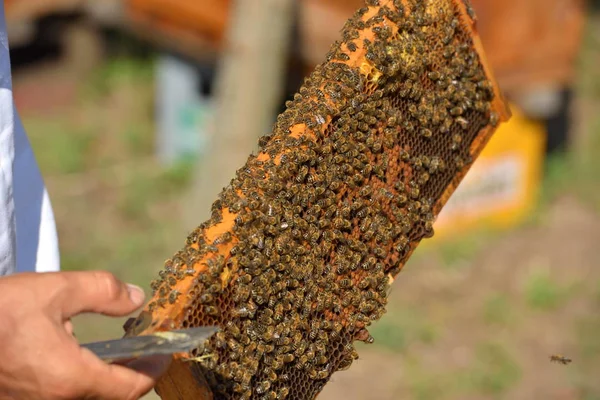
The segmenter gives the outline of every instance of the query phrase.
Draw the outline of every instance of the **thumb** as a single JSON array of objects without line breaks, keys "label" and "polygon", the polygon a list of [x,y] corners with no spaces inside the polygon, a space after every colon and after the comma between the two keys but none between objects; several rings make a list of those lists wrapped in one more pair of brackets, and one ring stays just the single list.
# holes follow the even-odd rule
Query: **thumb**
[{"label": "thumb", "polygon": [[88,272],[71,272],[59,273],[64,285],[61,292],[63,296],[63,318],[69,318],[80,313],[89,312],[113,316],[123,316],[131,313],[143,305],[145,297],[143,290],[135,285],[127,284],[119,280],[111,273],[103,271],[90,271]]}]

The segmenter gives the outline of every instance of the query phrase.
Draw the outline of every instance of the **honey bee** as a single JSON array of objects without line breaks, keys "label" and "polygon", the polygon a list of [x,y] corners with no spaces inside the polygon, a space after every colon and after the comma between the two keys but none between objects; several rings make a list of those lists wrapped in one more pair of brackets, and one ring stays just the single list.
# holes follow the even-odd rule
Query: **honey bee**
[{"label": "honey bee", "polygon": [[226,324],[226,329],[233,337],[237,339],[240,337],[241,333],[241,332],[238,326],[235,325],[232,321],[228,321]]},{"label": "honey bee", "polygon": [[497,113],[493,112],[491,112],[489,118],[490,124],[495,127],[496,126],[498,125],[499,121],[499,117]]},{"label": "honey bee", "polygon": [[217,366],[216,371],[217,373],[221,375],[225,378],[228,379],[232,379],[234,376],[234,370],[230,368],[227,364],[221,364]]},{"label": "honey bee", "polygon": [[561,355],[552,355],[549,357],[551,362],[555,362],[560,363],[564,365],[566,365],[572,362],[572,359],[567,358]]},{"label": "honey bee", "polygon": [[153,312],[156,308],[157,305],[156,302],[152,302],[148,304],[148,310],[151,312]]},{"label": "honey bee", "polygon": [[159,298],[156,302],[157,306],[163,308],[164,308],[167,302],[168,301],[164,298]]},{"label": "honey bee", "polygon": [[341,360],[338,366],[338,370],[341,371],[347,370],[351,365],[353,361],[352,358],[346,358],[342,360]]},{"label": "honey bee", "polygon": [[302,340],[302,336],[300,333],[300,340],[293,343],[292,347],[294,350],[294,354],[297,358],[303,356],[306,350],[307,346],[307,342]]},{"label": "honey bee", "polygon": [[215,346],[218,348],[225,348],[227,345],[226,337],[224,332],[222,331],[215,333]]},{"label": "honey bee", "polygon": [[212,302],[214,298],[212,294],[207,293],[203,293],[205,294],[200,295],[199,301],[204,304],[210,303]]},{"label": "honey bee", "polygon": [[255,389],[256,393],[260,395],[265,393],[269,390],[271,386],[271,382],[267,380],[264,381],[257,384]]},{"label": "honey bee", "polygon": [[281,387],[277,393],[277,395],[276,399],[279,400],[283,400],[287,398],[289,394],[289,388],[285,387]]},{"label": "honey bee", "polygon": [[309,362],[308,356],[305,354],[299,357],[297,362],[295,365],[296,368],[301,370],[302,369],[309,365],[310,365]]},{"label": "honey bee", "polygon": [[160,288],[158,292],[160,297],[165,297],[167,293],[167,288],[163,286],[163,287]]},{"label": "honey bee", "polygon": [[212,294],[219,293],[221,290],[221,285],[215,283],[208,287],[207,292],[210,293],[214,293]]},{"label": "honey bee", "polygon": [[[250,373],[254,373],[258,370],[259,364],[257,359],[246,356],[243,356],[241,360],[241,364],[248,368],[248,372]],[[250,375],[250,381],[252,376],[253,375]],[[243,378],[242,382],[246,380],[244,379]]]},{"label": "honey bee", "polygon": [[220,315],[220,311],[217,307],[213,306],[207,306],[206,305],[205,310],[208,315],[214,316],[218,316]]},{"label": "honey bee", "polygon": [[160,278],[152,281],[150,285],[151,289],[154,291],[158,290],[162,283],[163,283],[163,279],[161,278]]},{"label": "honey bee", "polygon": [[249,316],[251,314],[246,306],[242,306],[232,311],[233,318],[234,317],[241,318],[245,318]]},{"label": "honey bee", "polygon": [[225,232],[220,236],[216,238],[213,242],[213,245],[218,245],[226,243],[230,241],[231,241],[232,236],[230,232]]},{"label": "honey bee", "polygon": [[261,400],[277,400],[278,398],[278,393],[272,390],[270,391],[261,397]]},{"label": "honey bee", "polygon": [[258,347],[256,343],[257,342],[250,342],[249,344],[244,347],[244,355],[248,356],[249,355],[253,353],[257,348]]},{"label": "honey bee", "polygon": [[169,295],[168,300],[170,304],[174,304],[176,302],[177,298],[181,293],[179,291],[175,290],[173,290]]},{"label": "honey bee", "polygon": [[245,384],[237,383],[237,382],[233,384],[233,391],[237,393],[244,393],[244,394],[249,391],[251,391],[249,384],[243,385]]},{"label": "honey bee", "polygon": [[343,288],[350,288],[352,285],[352,281],[349,279],[345,278],[343,279],[342,279],[338,282],[340,287]]},{"label": "honey bee", "polygon": [[262,335],[262,339],[266,341],[272,341],[275,333],[274,327],[271,325],[272,326],[267,326],[265,330]]},{"label": "honey bee", "polygon": [[242,335],[239,339],[240,343],[245,346],[249,345],[251,343],[251,339],[246,335]]},{"label": "honey bee", "polygon": [[329,371],[327,368],[319,371],[317,371],[316,378],[318,380],[322,379],[326,379],[329,375]]}]

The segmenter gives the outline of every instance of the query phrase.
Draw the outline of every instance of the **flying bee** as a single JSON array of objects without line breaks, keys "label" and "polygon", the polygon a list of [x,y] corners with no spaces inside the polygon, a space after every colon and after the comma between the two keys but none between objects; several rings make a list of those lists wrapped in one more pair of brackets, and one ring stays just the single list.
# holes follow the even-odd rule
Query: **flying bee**
[{"label": "flying bee", "polygon": [[553,362],[562,363],[560,364],[566,365],[572,362],[572,359],[567,358],[561,355],[551,355],[550,357],[550,361]]}]

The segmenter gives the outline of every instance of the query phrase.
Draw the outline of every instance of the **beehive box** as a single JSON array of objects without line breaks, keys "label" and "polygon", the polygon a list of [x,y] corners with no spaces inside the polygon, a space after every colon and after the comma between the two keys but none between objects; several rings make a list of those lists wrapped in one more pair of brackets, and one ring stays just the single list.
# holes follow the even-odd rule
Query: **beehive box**
[{"label": "beehive box", "polygon": [[211,398],[230,399],[314,399],[334,372],[348,368],[358,356],[353,341],[373,342],[367,327],[384,314],[389,286],[422,239],[433,236],[433,222],[499,124],[510,115],[486,62],[473,22],[473,11],[464,0],[369,0],[345,25],[339,42],[334,43],[325,63],[317,67],[278,119],[272,133],[259,140],[259,152],[249,158],[212,206],[212,216],[189,235],[183,248],[170,259],[153,283],[154,297],[136,321],[129,326],[128,335],[214,324],[223,328],[200,349],[178,355],[172,367],[156,388],[163,399]]}]

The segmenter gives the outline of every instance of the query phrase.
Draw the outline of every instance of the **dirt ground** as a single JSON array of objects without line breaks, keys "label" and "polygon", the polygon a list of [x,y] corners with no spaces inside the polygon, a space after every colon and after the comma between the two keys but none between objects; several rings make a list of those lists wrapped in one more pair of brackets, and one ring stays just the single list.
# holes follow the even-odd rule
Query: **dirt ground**
[{"label": "dirt ground", "polygon": [[[476,232],[415,254],[393,285],[387,314],[371,328],[376,343],[359,347],[360,358],[348,371],[336,373],[319,398],[327,400],[340,399],[432,399],[559,399],[600,400],[600,169],[594,155],[600,152],[600,117],[597,112],[600,102],[600,23],[589,26],[582,54],[575,105],[577,146],[575,156],[558,162],[544,184],[539,209],[521,226],[507,232]],[[81,74],[79,85],[56,85],[57,80],[71,81],[67,67],[59,63],[15,72],[15,87],[22,115],[52,197],[58,223],[64,269],[108,269],[125,280],[147,288],[163,261],[181,246],[187,234],[177,218],[191,171],[185,164],[164,171],[153,159],[153,128],[152,69],[150,61],[117,58]],[[84,341],[119,337],[123,320],[84,316],[75,321],[77,337]],[[574,360],[568,366],[549,362],[551,354],[562,354]],[[43,102],[39,95],[43,82],[49,82],[53,100]]]}]

